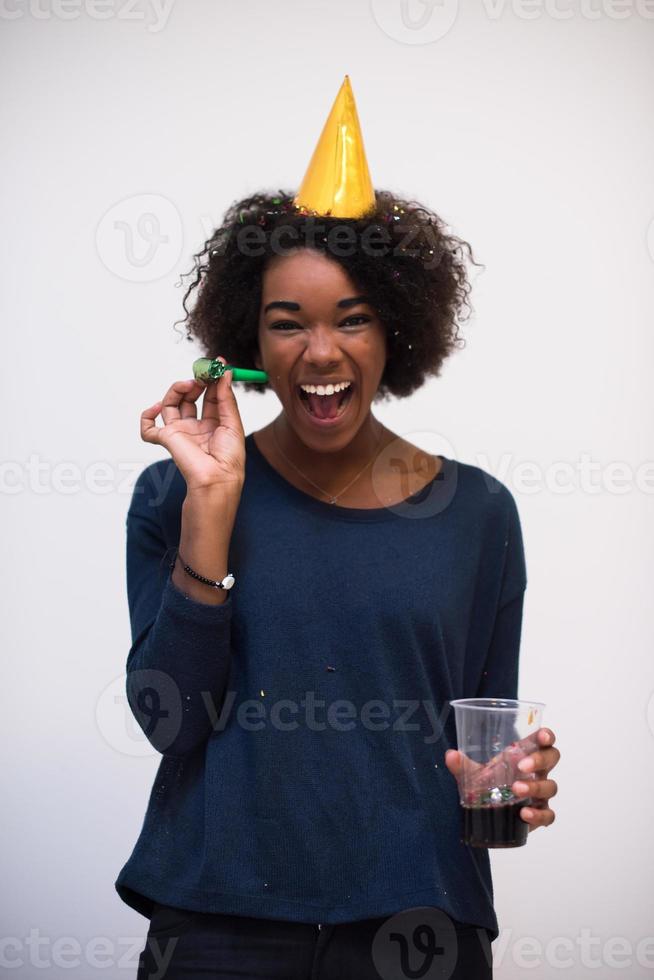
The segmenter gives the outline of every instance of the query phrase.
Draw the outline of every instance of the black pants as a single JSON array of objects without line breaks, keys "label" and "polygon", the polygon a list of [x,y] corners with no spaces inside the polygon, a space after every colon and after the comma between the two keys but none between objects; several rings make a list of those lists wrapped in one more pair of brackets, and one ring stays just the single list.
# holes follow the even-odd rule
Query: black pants
[{"label": "black pants", "polygon": [[152,916],[144,950],[140,954],[137,980],[410,980],[490,980],[492,976],[492,957],[489,933],[484,928],[455,922],[442,911],[431,907],[408,909],[396,915],[337,925],[322,925],[211,913],[199,913],[157,904]]}]

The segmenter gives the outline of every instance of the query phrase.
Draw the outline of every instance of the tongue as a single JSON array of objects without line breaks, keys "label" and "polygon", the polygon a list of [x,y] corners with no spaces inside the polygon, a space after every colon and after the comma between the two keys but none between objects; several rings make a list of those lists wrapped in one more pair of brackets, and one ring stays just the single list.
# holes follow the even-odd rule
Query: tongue
[{"label": "tongue", "polygon": [[339,393],[324,396],[310,393],[308,396],[309,406],[313,414],[322,419],[335,418],[337,414],[341,396]]}]

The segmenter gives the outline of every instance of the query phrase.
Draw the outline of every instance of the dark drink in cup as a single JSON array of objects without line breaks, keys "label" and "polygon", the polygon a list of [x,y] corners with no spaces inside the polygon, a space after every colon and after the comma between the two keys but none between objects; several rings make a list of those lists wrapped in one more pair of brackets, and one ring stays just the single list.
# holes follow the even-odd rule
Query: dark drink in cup
[{"label": "dark drink in cup", "polygon": [[520,816],[520,810],[529,803],[526,799],[517,802],[498,805],[462,806],[463,819],[462,824],[462,841],[472,846],[501,848],[521,846],[526,843],[529,826]]},{"label": "dark drink in cup", "polygon": [[458,778],[462,818],[462,842],[472,846],[491,848],[517,847],[526,844],[529,826],[520,816],[521,809],[532,802],[528,797],[515,797],[511,787],[515,781],[529,782],[534,779],[534,773],[523,774],[517,767],[520,761],[538,748],[536,733],[541,726],[544,705],[538,702],[509,699],[474,699],[451,700],[455,713],[458,749],[463,754],[463,768]]}]

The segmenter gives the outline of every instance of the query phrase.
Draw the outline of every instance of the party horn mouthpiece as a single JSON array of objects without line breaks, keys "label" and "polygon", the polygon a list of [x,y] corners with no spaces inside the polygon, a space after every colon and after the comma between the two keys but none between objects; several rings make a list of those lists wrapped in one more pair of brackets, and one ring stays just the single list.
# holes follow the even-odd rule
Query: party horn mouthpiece
[{"label": "party horn mouthpiece", "polygon": [[193,362],[193,374],[195,379],[207,384],[219,379],[228,369],[233,372],[232,376],[234,381],[265,383],[269,380],[267,373],[263,371],[252,369],[239,368],[223,364],[220,360],[203,357]]}]

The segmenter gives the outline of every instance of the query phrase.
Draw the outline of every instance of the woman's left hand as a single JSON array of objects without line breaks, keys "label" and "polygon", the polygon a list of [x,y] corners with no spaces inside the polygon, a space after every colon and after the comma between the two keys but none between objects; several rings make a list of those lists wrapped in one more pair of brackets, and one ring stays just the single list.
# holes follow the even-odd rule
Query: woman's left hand
[{"label": "woman's left hand", "polygon": [[[540,728],[536,734],[538,743],[542,747],[531,753],[518,764],[518,768],[526,774],[534,773],[534,779],[530,778],[522,782],[518,780],[513,782],[511,789],[516,796],[521,798],[530,797],[533,802],[533,806],[521,808],[520,816],[529,826],[529,831],[552,824],[555,819],[555,811],[551,809],[548,801],[558,793],[558,784],[547,776],[560,760],[560,751],[554,745],[556,737],[553,731],[547,728]],[[464,758],[458,750],[447,750],[445,757],[445,762],[450,772],[456,777],[461,773]]]},{"label": "woman's left hand", "polygon": [[525,773],[534,773],[535,778],[523,782],[517,781],[512,784],[512,791],[519,797],[531,797],[534,806],[523,807],[520,813],[521,818],[528,823],[530,832],[542,826],[549,826],[555,821],[555,811],[551,809],[548,801],[558,793],[558,784],[547,776],[560,760],[560,752],[554,745],[556,737],[553,731],[547,728],[540,728],[537,733],[538,741],[542,748],[526,757],[518,764],[518,768]]}]

